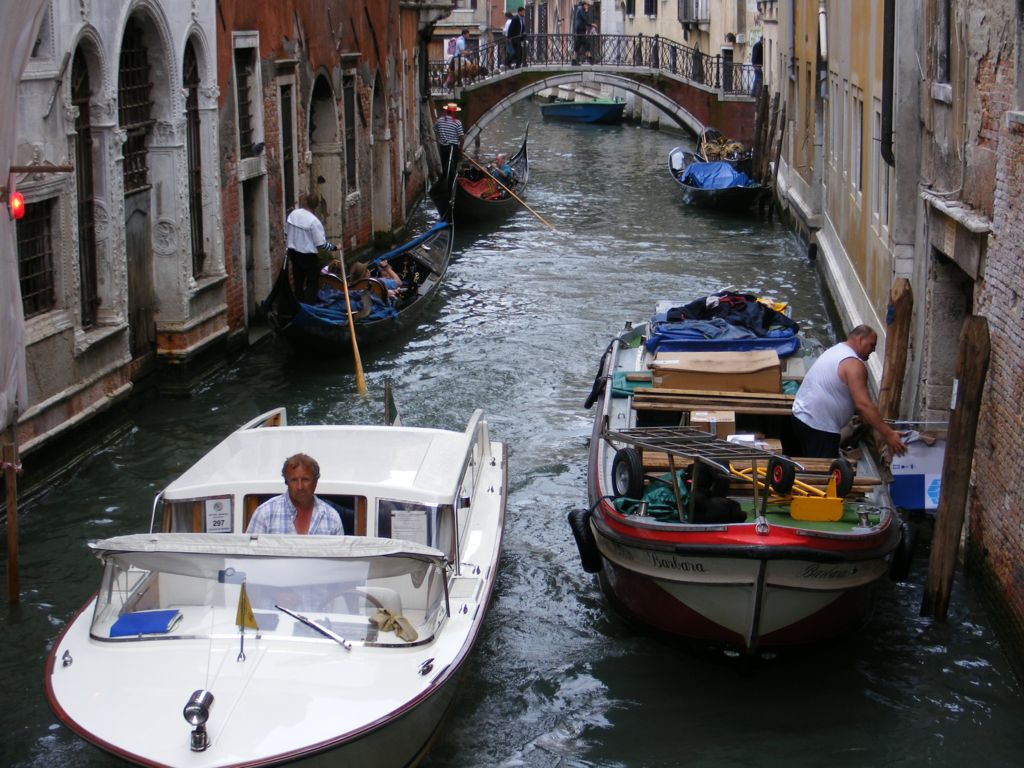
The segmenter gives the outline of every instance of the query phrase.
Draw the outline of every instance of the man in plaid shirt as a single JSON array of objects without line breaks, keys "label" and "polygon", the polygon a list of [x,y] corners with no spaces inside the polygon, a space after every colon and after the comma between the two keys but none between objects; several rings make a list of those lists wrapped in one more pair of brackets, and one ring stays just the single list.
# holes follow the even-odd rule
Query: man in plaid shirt
[{"label": "man in plaid shirt", "polygon": [[282,475],[286,481],[287,493],[273,498],[260,505],[255,511],[247,529],[248,533],[345,535],[339,513],[314,495],[320,474],[318,462],[306,454],[298,453],[286,459],[282,469]]}]

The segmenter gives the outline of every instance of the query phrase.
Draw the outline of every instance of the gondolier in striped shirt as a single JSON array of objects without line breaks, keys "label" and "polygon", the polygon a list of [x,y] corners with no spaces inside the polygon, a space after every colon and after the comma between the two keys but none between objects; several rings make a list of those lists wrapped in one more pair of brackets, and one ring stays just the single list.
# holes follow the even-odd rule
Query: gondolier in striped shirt
[{"label": "gondolier in striped shirt", "polygon": [[460,158],[464,135],[464,127],[456,115],[461,109],[455,102],[449,102],[443,109],[443,113],[433,125],[439,147],[441,163],[441,181],[446,184],[455,176]]},{"label": "gondolier in striped shirt", "polygon": [[314,190],[301,197],[299,206],[290,213],[286,221],[286,243],[288,258],[290,262],[295,296],[302,302],[313,304],[316,300],[319,268],[318,259],[318,250],[331,251],[339,250],[337,246],[327,240],[323,225],[314,212],[320,204],[320,194]]}]

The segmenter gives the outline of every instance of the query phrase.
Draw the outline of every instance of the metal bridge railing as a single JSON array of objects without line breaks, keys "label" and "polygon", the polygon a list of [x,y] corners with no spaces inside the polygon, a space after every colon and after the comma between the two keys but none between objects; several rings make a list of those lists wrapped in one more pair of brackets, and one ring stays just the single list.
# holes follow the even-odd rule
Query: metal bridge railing
[{"label": "metal bridge railing", "polygon": [[[756,68],[750,64],[729,62],[720,55],[709,55],[691,47],[657,36],[588,35],[584,36],[552,34],[524,36],[521,67],[540,65],[582,68],[594,64],[635,69],[639,67],[669,73],[727,94],[753,95]],[[457,88],[481,82],[518,66],[515,60],[510,61],[510,53],[505,41],[489,43],[452,58],[447,62],[435,60],[429,63],[429,80],[432,94],[440,97],[453,94]]]}]

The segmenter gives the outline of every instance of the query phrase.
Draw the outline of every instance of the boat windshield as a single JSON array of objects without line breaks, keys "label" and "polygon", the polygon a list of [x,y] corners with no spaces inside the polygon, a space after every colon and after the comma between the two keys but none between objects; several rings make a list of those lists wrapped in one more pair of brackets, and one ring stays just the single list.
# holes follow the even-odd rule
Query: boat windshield
[{"label": "boat windshield", "polygon": [[106,554],[104,574],[90,631],[95,640],[140,641],[171,638],[220,637],[237,638],[247,602],[257,629],[248,624],[245,633],[271,638],[330,640],[293,615],[307,618],[349,641],[375,645],[401,646],[429,640],[446,617],[445,570],[437,562],[405,554],[354,558],[276,557],[162,552],[123,552]]}]

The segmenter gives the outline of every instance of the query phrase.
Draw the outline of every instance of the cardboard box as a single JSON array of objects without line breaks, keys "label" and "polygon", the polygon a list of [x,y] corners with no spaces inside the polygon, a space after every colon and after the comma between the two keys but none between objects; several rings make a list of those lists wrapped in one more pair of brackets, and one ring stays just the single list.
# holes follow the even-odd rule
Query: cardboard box
[{"label": "cardboard box", "polygon": [[736,431],[735,415],[734,411],[691,411],[689,419],[689,426],[700,429],[714,434],[718,437],[723,439],[732,434]]},{"label": "cardboard box", "polygon": [[941,478],[945,448],[945,440],[938,440],[930,446],[920,441],[911,442],[907,446],[907,453],[900,457],[893,457],[891,465],[893,480],[890,486],[890,494],[894,504],[908,510],[933,510],[937,508],[941,489]]},{"label": "cardboard box", "polygon": [[657,354],[651,366],[653,374],[653,387],[659,388],[708,391],[768,393],[779,393],[781,389],[781,369],[779,357],[774,350],[754,350],[735,352],[666,352]]}]

